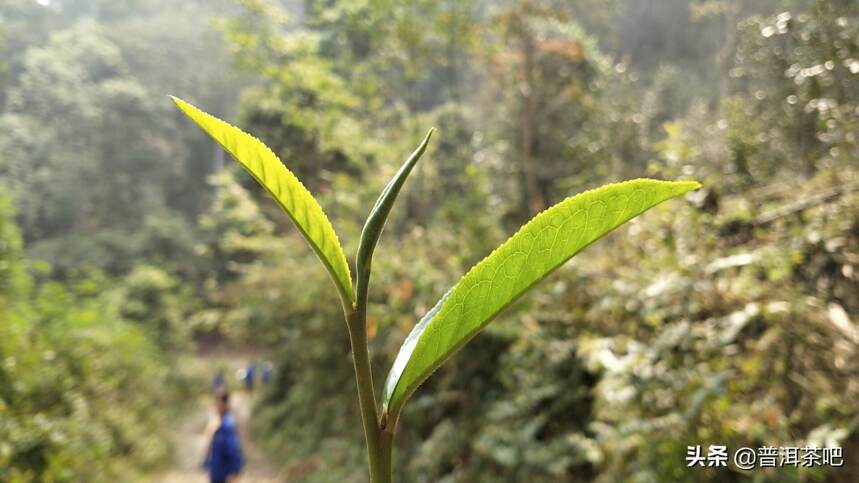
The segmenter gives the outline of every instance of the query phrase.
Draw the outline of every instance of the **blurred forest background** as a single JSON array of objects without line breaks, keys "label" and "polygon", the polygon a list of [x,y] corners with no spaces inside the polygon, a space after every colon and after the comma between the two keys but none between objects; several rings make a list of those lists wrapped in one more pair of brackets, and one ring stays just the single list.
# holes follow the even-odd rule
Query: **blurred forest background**
[{"label": "blurred forest background", "polygon": [[[458,277],[540,209],[600,183],[639,177],[699,179],[706,188],[650,212],[584,252],[511,309],[431,378],[402,416],[394,459],[398,482],[710,481],[856,481],[859,454],[859,2],[854,0],[134,0],[0,0],[0,481],[128,481],[171,464],[170,428],[206,384],[188,363],[203,342],[234,341],[277,354],[275,380],[256,403],[251,431],[293,482],[366,482],[365,456],[346,332],[332,285],[293,227],[264,192],[170,104],[167,94],[178,95],[262,138],[318,196],[352,256],[362,223],[380,190],[431,125],[441,130],[403,192],[379,247],[370,299],[371,348],[380,384],[405,334]],[[742,446],[843,446],[847,468],[764,468],[751,473],[685,467],[687,444]]]}]

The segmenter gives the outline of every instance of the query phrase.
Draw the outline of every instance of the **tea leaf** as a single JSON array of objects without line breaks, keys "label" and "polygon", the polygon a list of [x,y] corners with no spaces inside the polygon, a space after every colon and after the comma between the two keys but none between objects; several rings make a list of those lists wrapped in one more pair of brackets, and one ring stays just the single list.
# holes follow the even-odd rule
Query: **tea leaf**
[{"label": "tea leaf", "polygon": [[373,253],[392,207],[406,179],[425,151],[434,130],[430,129],[422,142],[414,152],[408,158],[383,190],[371,211],[362,231],[356,261],[356,277],[357,297],[359,304],[365,303],[369,281]]},{"label": "tea leaf", "polygon": [[570,197],[539,214],[468,272],[413,329],[400,349],[386,381],[383,393],[384,418],[395,422],[405,401],[447,358],[472,338],[499,313],[532,287],[590,244],[624,223],[659,203],[699,187],[698,182],[670,182],[640,179],[605,186]]},{"label": "tea leaf", "polygon": [[275,154],[260,140],[180,99],[171,97],[178,108],[196,123],[228,152],[268,191],[295,224],[328,271],[334,281],[342,300],[350,306],[354,304],[355,296],[352,289],[351,274],[341,245],[332,225],[317,201],[292,172],[288,170]]}]

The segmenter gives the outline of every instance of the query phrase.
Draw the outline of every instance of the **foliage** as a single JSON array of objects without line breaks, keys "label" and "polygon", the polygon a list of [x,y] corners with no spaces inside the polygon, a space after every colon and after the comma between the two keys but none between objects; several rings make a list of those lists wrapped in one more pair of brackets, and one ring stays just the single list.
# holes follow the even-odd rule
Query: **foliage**
[{"label": "foliage", "polygon": [[120,313],[123,319],[133,323],[147,334],[148,338],[159,347],[170,352],[180,352],[188,346],[190,330],[187,320],[195,307],[190,303],[195,299],[187,287],[182,287],[176,277],[158,267],[140,264],[134,267],[123,281],[122,288]]},{"label": "foliage", "polygon": [[271,150],[257,139],[179,99],[173,98],[176,105],[229,152],[271,194],[295,224],[329,272],[344,302],[355,302],[350,271],[338,239],[330,222],[316,200],[304,186],[283,164]]},{"label": "foliage", "polygon": [[[761,132],[786,136],[788,119],[772,111],[770,122],[751,114],[779,105],[758,97],[745,77],[762,75],[749,56],[738,56],[743,70],[733,64],[734,41],[743,53],[761,29],[744,26],[734,40],[732,25],[770,7],[750,2],[733,11],[724,2],[687,2],[693,5],[675,22],[709,22],[710,39],[725,37],[725,50],[696,37],[696,56],[650,57],[602,71],[604,90],[583,84],[599,108],[588,119],[587,136],[599,143],[594,165],[583,172],[602,180],[613,171],[597,160],[616,158],[618,169],[671,177],[685,174],[704,178],[708,188],[694,197],[697,208],[684,208],[687,227],[670,222],[669,212],[657,210],[646,230],[634,222],[623,240],[611,237],[606,252],[565,269],[549,291],[519,304],[530,308],[503,314],[496,326],[471,344],[478,344],[442,368],[406,407],[398,437],[399,478],[407,481],[475,481],[492,474],[493,481],[521,481],[523,473],[534,481],[585,480],[683,481],[697,475],[713,481],[725,475],[711,471],[702,475],[684,467],[682,455],[686,445],[721,439],[725,444],[800,444],[818,437],[829,413],[800,426],[787,413],[772,418],[788,429],[783,438],[753,421],[762,420],[757,401],[786,393],[810,366],[794,367],[769,380],[719,387],[725,362],[769,359],[779,344],[757,345],[761,332],[752,332],[748,344],[729,348],[725,356],[696,343],[680,358],[675,345],[656,349],[662,339],[745,309],[748,294],[778,293],[800,287],[837,286],[840,294],[853,280],[836,271],[818,272],[816,282],[792,277],[789,266],[802,267],[806,259],[796,255],[801,223],[831,223],[842,231],[809,232],[816,243],[852,237],[853,214],[846,208],[852,198],[831,193],[849,193],[852,176],[843,157],[820,165],[825,170],[803,186],[779,159],[802,161],[788,145],[780,157]],[[424,204],[414,215],[390,222],[405,236],[402,241],[388,241],[391,260],[377,260],[376,285],[388,288],[373,295],[371,302],[387,305],[388,311],[370,311],[373,352],[386,354],[389,362],[399,342],[432,304],[433,296],[455,282],[448,277],[478,260],[500,238],[498,230],[467,238],[488,242],[483,248],[457,242],[443,227],[454,223],[481,234],[483,220],[457,217],[464,209],[449,211]],[[485,129],[499,126],[486,112],[502,112],[502,120],[514,126],[520,119],[515,101],[477,104],[467,87],[458,91],[463,104],[443,112],[458,112],[459,128],[473,127],[481,137],[464,137],[457,151],[437,147],[433,158],[445,158],[422,166],[415,172],[416,193],[442,193],[431,198],[444,205],[444,193],[475,197],[475,206],[487,206],[496,218],[488,226],[510,226],[516,219],[520,185],[513,181],[521,158],[499,156],[511,147],[500,140],[504,132],[487,137]],[[268,417],[258,420],[257,430],[271,432],[275,448],[288,454],[300,446],[300,454],[289,464],[308,481],[329,481],[321,468],[335,461],[337,466],[360,461],[354,428],[325,426],[349,435],[350,444],[332,445],[328,435],[313,430],[308,438],[317,441],[285,442]],[[293,379],[275,387],[260,408],[264,416],[275,412],[289,425],[289,414],[311,401],[330,401],[347,393],[316,392],[301,382],[313,380],[309,370],[284,355],[284,366]],[[761,275],[761,268],[721,268],[718,272],[708,272],[709,262],[744,254],[744,248],[766,247],[766,273],[772,270],[776,279]],[[461,193],[435,166],[456,166],[493,180],[487,192]],[[337,334],[307,333],[301,324],[309,316],[285,317],[291,341],[319,338],[319,349],[327,345],[342,347],[346,339]],[[816,338],[827,322],[819,318],[818,301],[782,320],[820,321],[802,326]],[[354,220],[361,198],[321,194],[337,206],[341,218]],[[688,419],[686,407],[703,397],[702,408],[722,408],[704,419]],[[837,385],[838,372],[822,370],[816,376],[820,394]],[[652,16],[657,27],[626,33],[660,35],[670,25],[672,16]],[[298,295],[284,288],[276,298],[279,307],[305,306]],[[692,80],[713,62],[725,65],[721,79]],[[696,393],[711,380],[714,388],[726,387],[717,404]],[[759,84],[765,89],[794,88],[791,80],[773,76]],[[484,57],[476,55],[461,80],[481,75]],[[811,18],[829,10],[806,10],[809,2],[794,2],[793,19],[805,12]],[[831,425],[836,435],[852,434],[849,417]],[[341,360],[328,368],[342,382],[350,377]],[[849,266],[850,248],[835,261],[821,262],[825,267]],[[745,161],[768,169],[753,168],[751,179],[736,168]],[[560,369],[549,374],[528,362],[530,358]],[[432,240],[444,249],[426,253],[420,240]],[[687,370],[696,374],[694,382],[672,385]],[[611,45],[610,31],[599,31],[598,46]],[[361,474],[344,470],[344,481],[361,481]],[[750,415],[741,427],[729,423],[743,412]],[[642,378],[659,370],[661,386]],[[559,141],[573,134],[555,123]],[[810,212],[790,199],[813,200]],[[327,32],[315,23],[311,27],[328,35],[342,34],[343,27]],[[734,282],[738,270],[747,270],[747,283]],[[850,321],[856,309],[838,299]],[[777,13],[748,22],[777,22]],[[800,300],[802,295],[771,296],[779,300]],[[699,29],[671,33],[685,39]],[[834,296],[829,292],[814,297],[828,302]],[[410,273],[421,271],[422,279],[408,281]],[[722,326],[702,335],[708,342]],[[636,347],[646,352],[624,359]],[[722,411],[737,401],[737,413]],[[442,112],[414,114],[430,119]],[[441,126],[443,144],[450,128]],[[405,193],[406,214],[412,203]]]},{"label": "foliage", "polygon": [[[0,244],[10,248],[3,252],[0,263],[16,276],[10,279],[17,285],[4,287],[0,308],[0,424],[4,438],[0,441],[0,479],[13,482],[44,481],[109,481],[118,476],[131,474],[139,468],[150,468],[162,463],[168,455],[163,432],[174,410],[166,409],[179,402],[163,389],[173,383],[167,367],[160,362],[162,355],[141,328],[121,317],[123,305],[108,287],[110,281],[97,274],[81,277],[66,284],[47,282],[34,285],[25,272],[10,211],[7,207],[0,214],[0,226],[4,227]],[[45,367],[50,367],[50,377],[46,377]]]},{"label": "foliage", "polygon": [[[16,202],[19,223],[30,253],[38,252],[38,258],[50,262],[60,274],[77,267],[60,245],[72,244],[77,258],[116,275],[127,271],[134,260],[147,256],[135,250],[140,221],[149,218],[194,218],[207,203],[210,191],[200,173],[210,173],[215,167],[210,145],[183,141],[175,120],[163,114],[171,107],[163,95],[166,90],[180,94],[193,84],[198,97],[207,98],[223,86],[236,86],[229,75],[218,74],[216,82],[206,82],[207,89],[191,82],[199,76],[215,79],[210,67],[220,53],[212,26],[191,26],[189,19],[199,19],[218,11],[217,2],[183,2],[181,9],[164,0],[127,1],[125,10],[115,2],[53,2],[45,7],[36,2],[14,0],[0,5],[5,33],[15,40],[5,43],[2,58],[9,63],[9,82],[4,82],[0,118],[0,175]],[[180,76],[160,59],[167,45],[171,46],[174,61],[193,67],[191,73]],[[183,23],[184,27],[172,29],[165,18]],[[218,98],[231,100],[226,94]]]},{"label": "foliage", "polygon": [[0,262],[0,307],[8,307],[19,295],[27,290],[25,285],[28,280],[23,266],[21,262],[22,252],[22,243],[19,231],[14,222],[14,213],[10,199],[7,195],[0,193]]},{"label": "foliage", "polygon": [[859,8],[852,2],[818,2],[814,11],[783,12],[775,16],[751,18],[741,25],[742,34],[737,63],[732,73],[758,102],[744,104],[742,113],[746,119],[754,119],[762,126],[759,136],[745,141],[746,149],[765,152],[762,162],[748,164],[738,161],[737,169],[745,174],[758,177],[774,175],[775,163],[783,163],[807,173],[855,158],[859,152],[856,136],[859,89],[859,27],[855,22]]},{"label": "foliage", "polygon": [[[215,342],[240,341],[272,354],[278,365],[254,412],[252,437],[264,443],[292,481],[366,481],[348,337],[336,324],[341,309],[331,301],[330,281],[278,205],[173,107],[166,93],[186,97],[258,135],[313,193],[340,235],[347,262],[354,262],[366,213],[428,125],[439,130],[387,220],[367,297],[367,335],[373,368],[390,368],[403,340],[450,286],[533,214],[573,193],[628,177],[697,178],[707,187],[668,207],[658,207],[599,242],[603,248],[562,267],[532,295],[518,300],[418,389],[399,417],[395,471],[396,481],[844,481],[854,480],[848,469],[760,470],[752,474],[685,467],[686,444],[771,445],[840,444],[848,458],[858,450],[854,374],[857,319],[856,107],[857,5],[853,0],[526,0],[184,0],[4,0],[0,5],[0,189],[11,194],[17,217],[0,201],[0,363],[20,352],[13,373],[27,386],[17,405],[0,410],[1,423],[35,428],[37,394],[71,394],[92,410],[81,425],[46,402],[40,413],[63,432],[31,431],[29,441],[0,429],[0,467],[45,480],[22,455],[38,441],[47,458],[69,461],[62,479],[80,481],[130,475],[163,461],[166,413],[150,419],[152,405],[170,413],[202,392],[183,375],[183,356]],[[82,390],[117,377],[142,390],[117,393]],[[110,414],[116,428],[109,445],[88,444]],[[127,441],[142,420],[153,454]],[[68,379],[37,377],[55,364]],[[143,341],[117,343],[125,355],[98,341],[116,339]],[[87,339],[69,328],[87,318]],[[91,465],[71,461],[71,447],[81,454]],[[66,368],[91,368],[92,379]],[[378,392],[387,374],[373,373]],[[15,388],[0,382],[3,400]],[[66,357],[43,361],[46,350]]]},{"label": "foliage", "polygon": [[699,187],[695,182],[671,183],[648,180],[632,180],[624,183],[609,185],[571,197],[536,216],[486,258],[472,268],[415,327],[408,337],[396,359],[385,385],[383,404],[386,414],[396,418],[402,405],[412,392],[456,350],[468,341],[501,311],[580,251],[612,230],[659,203]]},{"label": "foliage", "polygon": [[362,233],[358,256],[358,294],[353,293],[350,273],[338,239],[328,219],[312,195],[266,146],[257,139],[175,97],[176,106],[219,143],[264,187],[289,216],[330,274],[339,292],[349,332],[370,465],[372,482],[391,481],[392,441],[402,406],[413,391],[452,354],[476,334],[500,312],[535,284],[583,249],[619,226],[661,202],[700,187],[696,182],[666,182],[651,180],[637,180],[606,186],[567,199],[535,217],[485,259],[469,271],[416,326],[403,344],[385,384],[381,412],[377,407],[367,344],[367,285],[370,279],[372,253],[402,184],[425,150],[432,130],[383,191],[369,216]]}]

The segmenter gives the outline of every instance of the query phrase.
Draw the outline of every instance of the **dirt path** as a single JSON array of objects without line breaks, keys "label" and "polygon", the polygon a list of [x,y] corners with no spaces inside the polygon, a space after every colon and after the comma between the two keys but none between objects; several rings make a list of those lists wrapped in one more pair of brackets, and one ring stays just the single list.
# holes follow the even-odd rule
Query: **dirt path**
[{"label": "dirt path", "polygon": [[[208,483],[208,478],[201,465],[208,445],[208,439],[205,433],[211,413],[211,401],[208,394],[201,396],[195,409],[191,410],[177,425],[173,436],[175,449],[173,467],[163,472],[142,481],[149,483]],[[240,432],[245,460],[245,467],[240,479],[240,483],[271,483],[288,481],[286,476],[275,469],[262,450],[255,444],[250,429],[251,413],[255,396],[241,390],[234,390],[231,395],[231,407]],[[250,358],[245,353],[233,354],[203,354],[198,357],[202,367],[226,367],[232,369],[240,367]],[[231,387],[239,387],[234,382]]]}]

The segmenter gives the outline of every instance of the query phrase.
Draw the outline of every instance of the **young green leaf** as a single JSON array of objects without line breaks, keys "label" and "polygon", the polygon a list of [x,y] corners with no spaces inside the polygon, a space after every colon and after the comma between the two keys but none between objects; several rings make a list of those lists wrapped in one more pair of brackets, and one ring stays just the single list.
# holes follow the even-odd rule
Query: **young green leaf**
[{"label": "young green leaf", "polygon": [[700,187],[697,182],[669,182],[640,179],[608,185],[570,197],[539,214],[466,274],[413,329],[400,349],[386,381],[383,396],[383,421],[394,424],[405,401],[448,357],[473,337],[499,313],[535,284],[544,278],[580,251],[615,228],[659,203]]},{"label": "young green leaf", "polygon": [[329,220],[316,200],[292,172],[288,170],[275,154],[260,140],[178,98],[171,97],[178,108],[196,123],[228,152],[268,191],[295,224],[330,274],[344,303],[351,307],[355,300],[352,286],[350,270],[338,238]]},{"label": "young green leaf", "polygon": [[359,306],[366,303],[367,294],[373,253],[392,207],[406,179],[425,151],[434,129],[430,129],[422,142],[418,147],[409,157],[382,191],[371,211],[363,228],[359,244],[356,261],[356,282],[357,298]]}]

